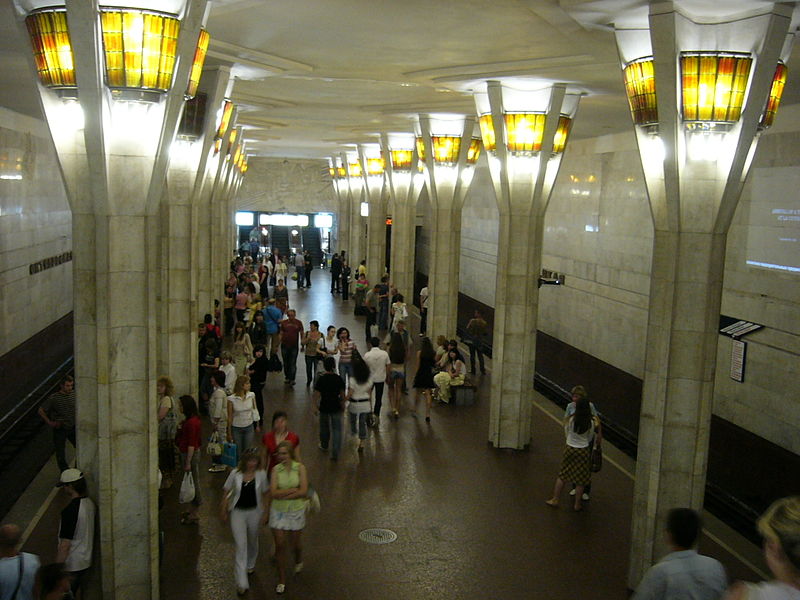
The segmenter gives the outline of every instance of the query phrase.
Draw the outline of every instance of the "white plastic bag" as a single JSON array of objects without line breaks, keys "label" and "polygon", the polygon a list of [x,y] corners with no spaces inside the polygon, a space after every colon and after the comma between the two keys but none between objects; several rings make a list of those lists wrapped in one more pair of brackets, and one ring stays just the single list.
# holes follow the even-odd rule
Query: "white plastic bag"
[{"label": "white plastic bag", "polygon": [[179,503],[183,504],[191,502],[195,497],[195,485],[191,471],[185,472],[179,493]]}]

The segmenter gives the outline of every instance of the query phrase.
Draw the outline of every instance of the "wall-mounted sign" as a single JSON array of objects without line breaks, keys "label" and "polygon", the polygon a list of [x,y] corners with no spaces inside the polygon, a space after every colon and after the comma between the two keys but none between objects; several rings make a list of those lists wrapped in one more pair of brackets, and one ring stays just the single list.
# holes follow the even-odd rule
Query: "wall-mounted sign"
[{"label": "wall-mounted sign", "polygon": [[33,275],[65,263],[72,261],[72,252],[68,251],[56,256],[52,257],[33,263],[29,267],[29,274]]},{"label": "wall-mounted sign", "polygon": [[730,371],[730,378],[739,382],[743,382],[746,360],[746,355],[747,343],[736,339],[732,340]]}]

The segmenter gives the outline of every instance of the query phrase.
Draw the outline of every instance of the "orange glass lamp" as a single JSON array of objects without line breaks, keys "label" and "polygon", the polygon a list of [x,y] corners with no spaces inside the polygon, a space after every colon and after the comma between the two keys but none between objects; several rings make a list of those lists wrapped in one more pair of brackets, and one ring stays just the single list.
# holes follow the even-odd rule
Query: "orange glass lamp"
[{"label": "orange glass lamp", "polygon": [[347,170],[348,175],[351,179],[354,178],[360,178],[362,175],[362,169],[360,164],[357,159],[356,160],[348,161]]},{"label": "orange glass lamp", "polygon": [[246,173],[249,167],[249,158],[248,156],[244,156],[241,171],[242,175]]},{"label": "orange glass lamp", "polygon": [[[461,138],[457,136],[443,135],[433,135],[431,138],[434,156],[434,161],[435,165],[450,166],[457,164],[461,146]],[[419,158],[421,162],[425,163],[426,159],[424,145],[422,137],[417,137],[416,141]]]},{"label": "orange glass lamp", "polygon": [[228,145],[227,152],[227,156],[230,157],[235,150],[236,142],[238,135],[238,130],[234,127],[230,132]]},{"label": "orange glass lamp", "polygon": [[215,154],[219,153],[225,133],[229,127],[232,116],[233,115],[234,105],[230,100],[225,100],[222,110],[220,120],[215,137]]},{"label": "orange glass lamp", "polygon": [[[505,113],[504,118],[507,139],[506,144],[507,150],[513,155],[518,156],[533,155],[541,151],[546,121],[546,113],[527,112],[525,113]],[[559,118],[558,126],[553,145],[553,155],[564,151],[573,119],[563,113]],[[490,152],[496,151],[496,135],[494,131],[491,114],[485,114],[478,118],[484,146]]]},{"label": "orange glass lamp", "polygon": [[765,109],[759,123],[759,128],[763,130],[772,126],[782,97],[787,78],[787,67],[783,62],[779,62],[776,69]]},{"label": "orange glass lamp", "polygon": [[151,100],[157,100],[158,95],[169,90],[173,80],[180,21],[172,15],[143,10],[107,8],[101,10],[101,24],[105,61],[107,86],[118,95],[129,98]]},{"label": "orange glass lamp", "polygon": [[398,171],[409,171],[412,169],[413,157],[413,149],[391,149],[390,152],[391,161],[393,170]]},{"label": "orange glass lamp", "polygon": [[481,152],[482,146],[482,142],[480,138],[472,138],[470,145],[467,152],[467,158],[466,160],[468,165],[473,166],[476,164]]},{"label": "orange glass lamp", "polygon": [[196,95],[202,73],[203,66],[205,61],[210,41],[210,35],[205,29],[201,29],[198,40],[198,42],[193,61],[189,82],[186,93],[187,99],[192,98]]},{"label": "orange glass lamp", "polygon": [[59,94],[65,97],[77,97],[77,90],[72,49],[68,28],[66,12],[64,8],[39,10],[27,16],[26,23],[33,49],[33,53],[40,82],[46,87],[57,90]]},{"label": "orange glass lamp", "polygon": [[657,99],[655,89],[654,63],[652,57],[645,57],[633,61],[626,66],[623,72],[624,83],[634,124],[646,127],[656,127],[658,123]]},{"label": "orange glass lamp", "polygon": [[747,53],[693,52],[680,54],[680,63],[682,98],[682,117],[688,128],[718,126],[725,127],[739,120],[743,106],[753,59]]}]

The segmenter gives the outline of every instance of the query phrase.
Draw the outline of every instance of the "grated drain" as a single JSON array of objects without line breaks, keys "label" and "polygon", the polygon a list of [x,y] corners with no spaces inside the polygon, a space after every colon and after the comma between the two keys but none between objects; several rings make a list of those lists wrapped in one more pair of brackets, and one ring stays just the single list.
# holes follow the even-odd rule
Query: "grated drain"
[{"label": "grated drain", "polygon": [[386,544],[394,542],[397,538],[397,534],[389,529],[375,528],[369,528],[360,532],[358,537],[362,541],[371,544]]}]

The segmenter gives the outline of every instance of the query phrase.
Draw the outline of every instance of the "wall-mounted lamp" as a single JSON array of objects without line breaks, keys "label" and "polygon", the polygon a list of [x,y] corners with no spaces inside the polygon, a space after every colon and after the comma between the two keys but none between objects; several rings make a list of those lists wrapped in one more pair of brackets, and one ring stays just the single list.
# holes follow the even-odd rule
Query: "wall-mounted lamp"
[{"label": "wall-mounted lamp", "polygon": [[215,137],[215,154],[219,153],[225,133],[228,129],[233,114],[234,104],[229,100],[225,100],[223,106],[219,124],[217,130]]},{"label": "wall-mounted lamp", "polygon": [[565,276],[563,273],[553,272],[542,268],[541,275],[538,279],[538,285],[539,289],[542,285],[565,285]]}]

